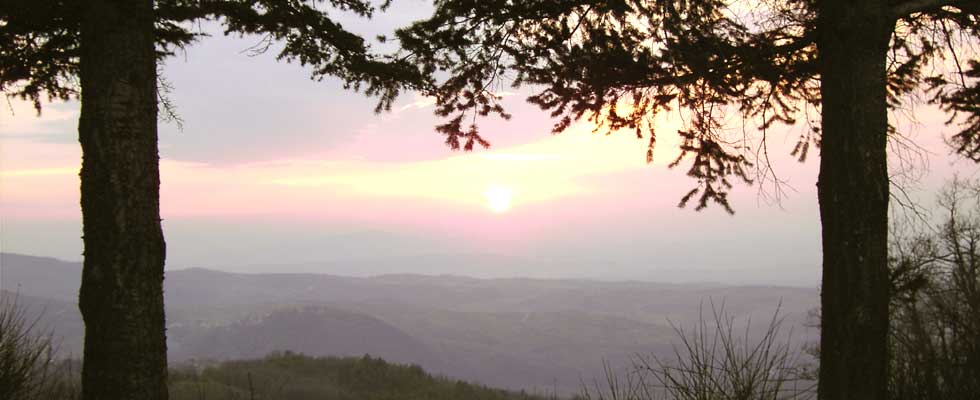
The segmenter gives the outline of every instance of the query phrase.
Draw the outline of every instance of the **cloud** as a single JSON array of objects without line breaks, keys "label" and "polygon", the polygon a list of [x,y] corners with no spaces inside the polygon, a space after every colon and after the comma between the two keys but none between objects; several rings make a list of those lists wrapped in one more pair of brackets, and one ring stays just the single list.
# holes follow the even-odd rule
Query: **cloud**
[{"label": "cloud", "polygon": [[415,110],[428,108],[435,105],[436,101],[435,97],[427,96],[423,96],[416,94],[414,100],[407,104],[401,106],[394,110],[395,115],[396,114],[409,110]]},{"label": "cloud", "polygon": [[79,104],[75,102],[62,102],[45,104],[40,116],[29,102],[8,99],[6,110],[0,111],[0,138],[7,139],[25,139],[43,142],[56,142],[75,141],[79,109]]}]

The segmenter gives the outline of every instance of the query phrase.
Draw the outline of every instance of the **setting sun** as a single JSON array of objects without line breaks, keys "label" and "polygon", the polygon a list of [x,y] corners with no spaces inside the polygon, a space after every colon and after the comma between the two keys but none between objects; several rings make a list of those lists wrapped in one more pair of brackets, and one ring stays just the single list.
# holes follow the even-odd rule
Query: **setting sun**
[{"label": "setting sun", "polygon": [[487,206],[493,211],[499,213],[505,212],[510,209],[513,192],[510,188],[496,185],[489,185],[484,194],[487,202]]}]

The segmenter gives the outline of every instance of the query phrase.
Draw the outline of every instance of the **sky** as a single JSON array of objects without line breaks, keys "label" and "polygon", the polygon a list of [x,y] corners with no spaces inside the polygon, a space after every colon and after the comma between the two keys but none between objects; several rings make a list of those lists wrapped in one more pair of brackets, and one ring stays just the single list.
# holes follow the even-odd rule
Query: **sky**
[{"label": "sky", "polygon": [[[512,120],[485,119],[478,122],[493,148],[466,153],[450,151],[433,128],[438,122],[430,100],[413,93],[404,94],[389,113],[374,114],[374,100],[342,88],[337,80],[312,81],[303,67],[276,62],[273,54],[252,56],[243,51],[257,42],[257,38],[224,37],[217,33],[167,61],[161,71],[174,88],[170,95],[184,124],[162,123],[160,129],[162,219],[167,242],[167,269],[202,267],[244,272],[311,272],[353,275],[416,273],[500,277],[574,278],[818,286],[820,263],[820,229],[815,186],[819,159],[815,155],[802,164],[789,155],[803,127],[777,127],[767,135],[774,170],[785,183],[777,203],[771,185],[736,185],[731,194],[735,216],[715,206],[700,212],[676,204],[695,183],[684,175],[687,162],[672,170],[665,166],[676,154],[678,117],[671,114],[658,119],[658,147],[653,164],[645,164],[646,143],[629,132],[596,135],[591,124],[582,121],[561,135],[550,135],[552,119],[524,101],[530,89],[502,92]],[[28,103],[7,99],[0,113],[0,249],[4,251],[80,260],[82,252],[78,181],[81,152],[77,140],[78,102],[47,104],[39,118]],[[896,121],[922,152],[909,163],[892,162],[892,170],[910,196],[928,209],[934,192],[954,174],[975,177],[977,166],[952,155],[943,140],[953,132],[940,112],[921,104]],[[346,21],[358,31],[373,35],[425,15],[423,3],[406,1],[369,22]]]}]

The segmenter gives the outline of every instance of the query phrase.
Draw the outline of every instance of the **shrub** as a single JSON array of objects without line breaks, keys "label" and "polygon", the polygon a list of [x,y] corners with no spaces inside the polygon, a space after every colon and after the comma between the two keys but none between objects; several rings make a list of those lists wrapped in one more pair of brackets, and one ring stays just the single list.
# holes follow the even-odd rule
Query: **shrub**
[{"label": "shrub", "polygon": [[743,334],[736,326],[736,320],[721,308],[712,304],[709,318],[702,313],[698,324],[690,331],[674,326],[681,345],[674,347],[674,355],[667,359],[654,356],[636,358],[628,372],[619,378],[607,364],[605,389],[596,384],[584,394],[585,399],[610,400],[650,400],[658,398],[677,400],[756,400],[807,399],[813,397],[815,384],[801,360],[801,354],[793,350],[787,334],[783,340],[778,309],[761,337],[753,338],[750,328],[751,323],[747,321]]},{"label": "shrub", "polygon": [[33,333],[38,319],[29,319],[24,309],[18,305],[16,296],[0,295],[0,399],[30,399],[37,398],[38,394],[43,388],[51,369],[53,352],[50,336],[37,335]]}]

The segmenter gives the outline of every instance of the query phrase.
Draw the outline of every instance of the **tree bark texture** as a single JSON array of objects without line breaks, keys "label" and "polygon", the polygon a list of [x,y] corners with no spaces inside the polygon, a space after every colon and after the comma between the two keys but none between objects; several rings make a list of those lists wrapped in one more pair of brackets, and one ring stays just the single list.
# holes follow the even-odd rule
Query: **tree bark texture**
[{"label": "tree bark texture", "polygon": [[81,174],[81,205],[83,220],[84,262],[79,304],[86,328],[82,374],[83,400],[113,400],[120,399],[167,400],[165,319],[162,287],[165,250],[159,211],[159,159],[157,147],[157,102],[152,0],[88,0],[82,17],[80,71],[82,104],[79,125],[79,139],[83,154]]},{"label": "tree bark texture", "polygon": [[886,393],[887,369],[887,343],[889,283],[887,265],[887,247],[889,187],[887,156],[886,52],[895,23],[885,0],[820,0],[819,4],[818,45],[821,71],[822,119],[821,159],[818,186],[818,196],[822,226],[823,264],[820,358],[818,396],[819,400],[884,400]]}]

